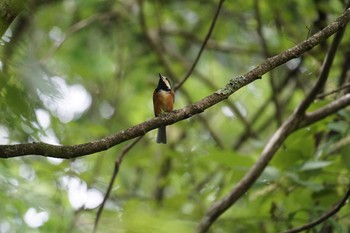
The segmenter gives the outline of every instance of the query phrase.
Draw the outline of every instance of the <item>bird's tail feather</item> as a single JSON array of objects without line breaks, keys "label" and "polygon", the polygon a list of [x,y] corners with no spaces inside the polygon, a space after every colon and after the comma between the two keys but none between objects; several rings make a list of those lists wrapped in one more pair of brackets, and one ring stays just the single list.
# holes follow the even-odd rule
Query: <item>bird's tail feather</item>
[{"label": "bird's tail feather", "polygon": [[167,143],[166,132],[166,127],[164,126],[162,126],[158,128],[157,138],[156,142],[159,143],[167,144],[165,143]]}]

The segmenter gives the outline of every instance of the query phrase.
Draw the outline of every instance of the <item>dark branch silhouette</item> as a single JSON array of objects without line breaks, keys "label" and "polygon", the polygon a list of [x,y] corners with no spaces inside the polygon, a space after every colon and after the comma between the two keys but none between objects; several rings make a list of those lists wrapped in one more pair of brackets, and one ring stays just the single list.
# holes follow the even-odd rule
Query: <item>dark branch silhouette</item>
[{"label": "dark branch silhouette", "polygon": [[220,12],[220,10],[225,0],[220,0],[215,14],[213,19],[209,30],[203,42],[195,60],[185,76],[174,88],[174,90],[176,90],[180,88],[186,81],[190,76],[195,68],[201,56],[202,52],[203,52],[208,41],[215,27],[216,22]]},{"label": "dark branch silhouette", "polygon": [[[308,117],[309,121],[304,121],[307,108],[309,107],[316,97],[318,93],[323,87],[327,80],[330,68],[332,64],[338,47],[345,31],[345,26],[337,32],[327,53],[323,63],[322,69],[317,81],[300,104],[292,114],[279,128],[273,135],[265,147],[257,161],[240,181],[233,188],[227,195],[213,204],[202,219],[198,227],[198,232],[201,233],[207,232],[210,226],[229,208],[246,193],[246,192],[255,182],[288,136],[299,128],[302,123],[306,126],[314,122],[309,119],[316,119]],[[344,96],[346,100],[345,106],[350,104],[349,95]],[[322,114],[323,118],[329,114]],[[329,113],[333,111],[323,111]],[[340,105],[334,104],[333,106],[338,106]]]},{"label": "dark branch silhouette", "polygon": [[343,90],[349,89],[350,87],[350,83],[347,83],[340,87],[326,93],[321,94],[317,95],[317,99],[322,99],[328,96],[333,94],[338,93]]},{"label": "dark branch silhouette", "polygon": [[102,202],[97,212],[95,220],[93,232],[97,232],[97,229],[99,221],[100,218],[106,202],[108,199],[114,183],[120,169],[121,164],[123,160],[123,159],[126,155],[142,138],[143,137],[139,137],[130,144],[128,145],[122,150],[117,159],[115,162],[115,164],[111,179],[108,186],[106,193]]},{"label": "dark branch silhouette", "polygon": [[294,228],[283,232],[281,233],[295,233],[307,230],[312,228],[320,224],[336,214],[336,213],[340,211],[340,210],[346,203],[350,196],[350,186],[347,191],[341,200],[331,209],[319,217],[319,218],[312,221],[306,224],[299,227]]},{"label": "dark branch silhouette", "polygon": [[[97,232],[98,223],[103,211],[105,204],[108,199],[114,183],[120,169],[121,164],[126,154],[139,142],[142,137],[143,136],[141,136],[132,143],[122,150],[121,154],[118,156],[118,160],[115,163],[115,165],[113,173],[108,187],[102,203],[101,204],[96,215],[93,232]],[[181,86],[192,73],[197,64],[206,45],[209,39],[211,34],[214,29],[215,25],[217,19],[224,0],[220,0],[218,7],[206,37],[202,44],[200,51],[199,51],[197,56],[191,67],[191,68],[188,72],[185,77],[175,88],[180,88]],[[205,118],[199,118],[201,119],[205,122]],[[220,142],[218,139],[215,141]]]}]

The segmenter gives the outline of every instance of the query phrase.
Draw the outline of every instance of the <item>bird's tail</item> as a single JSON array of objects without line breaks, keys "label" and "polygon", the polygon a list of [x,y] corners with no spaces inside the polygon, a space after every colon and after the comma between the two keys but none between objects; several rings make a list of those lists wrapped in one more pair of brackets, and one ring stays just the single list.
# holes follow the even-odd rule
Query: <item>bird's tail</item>
[{"label": "bird's tail", "polygon": [[164,126],[162,126],[158,128],[157,138],[156,141],[157,143],[161,143],[165,144],[167,143],[166,132],[166,127]]}]

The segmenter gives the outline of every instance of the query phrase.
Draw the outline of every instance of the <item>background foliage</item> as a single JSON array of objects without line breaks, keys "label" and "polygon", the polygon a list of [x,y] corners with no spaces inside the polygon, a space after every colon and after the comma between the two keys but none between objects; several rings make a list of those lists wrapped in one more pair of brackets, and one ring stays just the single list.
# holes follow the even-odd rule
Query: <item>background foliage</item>
[{"label": "background foliage", "polygon": [[[14,21],[0,42],[0,140],[1,144],[41,141],[57,144],[70,145],[91,141],[124,129],[153,117],[152,94],[158,80],[157,73],[163,73],[176,83],[184,76],[196,56],[209,27],[218,1],[146,1],[142,3],[136,1],[80,0],[66,0],[33,4]],[[169,144],[161,145],[155,144],[155,132],[150,132],[126,156],[100,221],[99,232],[193,232],[209,205],[231,190],[257,158],[270,136],[299,103],[316,79],[329,44],[327,40],[304,56],[293,60],[239,91],[228,100],[212,107],[202,114],[168,127]],[[224,214],[212,228],[212,232],[278,232],[307,222],[318,217],[342,197],[349,183],[350,154],[350,111],[345,109],[337,114],[299,131],[290,136],[258,181],[241,200]],[[31,156],[0,161],[0,232],[88,232],[92,230],[96,212],[109,183],[117,156],[125,145],[120,145],[109,150],[69,161]],[[176,109],[200,99],[226,84],[229,78],[246,72],[267,58],[289,48],[325,26],[345,10],[342,0],[286,1],[238,1],[225,1],[212,37],[193,74],[176,94]],[[333,65],[325,93],[349,82],[350,35],[347,30]],[[316,233],[323,229],[331,229],[335,232],[348,232],[350,228],[349,207],[345,206],[336,216],[316,228]],[[311,108],[316,109],[328,103],[343,92],[339,92],[316,101]],[[156,41],[156,48],[149,40]]]}]

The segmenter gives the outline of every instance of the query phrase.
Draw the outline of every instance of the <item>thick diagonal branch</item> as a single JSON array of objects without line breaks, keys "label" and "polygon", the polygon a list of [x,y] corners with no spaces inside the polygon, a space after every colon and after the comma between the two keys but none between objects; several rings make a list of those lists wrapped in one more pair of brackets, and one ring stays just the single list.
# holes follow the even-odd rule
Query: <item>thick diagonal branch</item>
[{"label": "thick diagonal branch", "polygon": [[[249,170],[245,175],[233,188],[227,195],[213,204],[202,219],[199,225],[198,230],[199,233],[207,232],[209,228],[216,220],[221,215],[237,201],[254,183],[262,173],[274,155],[288,136],[293,132],[300,128],[300,124],[304,123],[305,126],[314,122],[313,119],[321,119],[335,112],[331,111],[325,111],[325,114],[316,114],[318,118],[313,114],[309,115],[308,121],[304,121],[306,117],[306,111],[324,85],[328,77],[329,71],[334,59],[337,50],[345,30],[345,26],[339,30],[335,36],[323,62],[322,69],[316,83],[296,109],[289,117],[273,135],[268,142],[257,161]],[[338,104],[337,107],[344,107],[348,105],[348,96],[346,96],[345,101],[338,101],[342,103],[345,102],[345,105]]]}]

